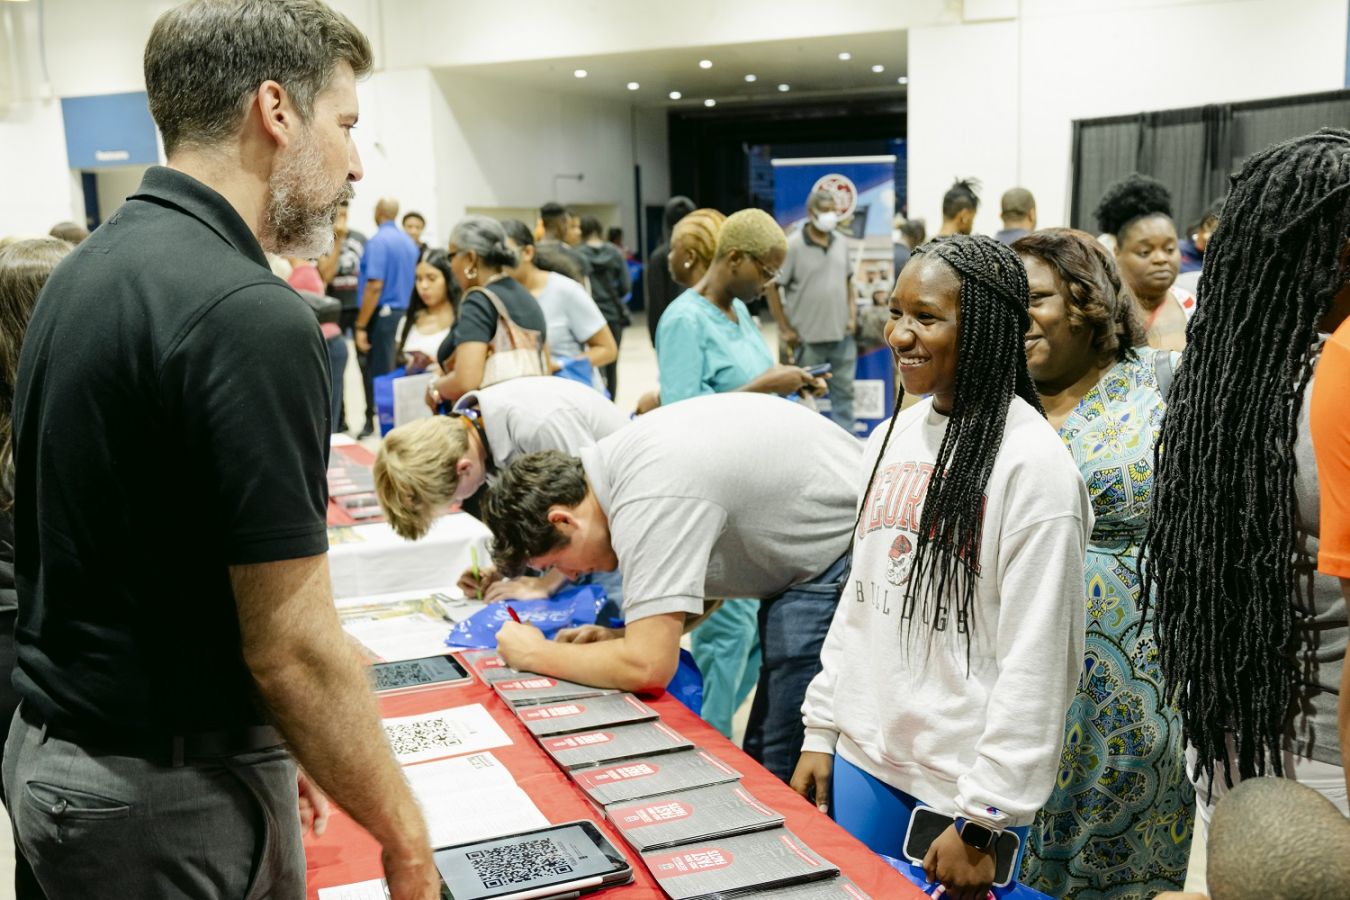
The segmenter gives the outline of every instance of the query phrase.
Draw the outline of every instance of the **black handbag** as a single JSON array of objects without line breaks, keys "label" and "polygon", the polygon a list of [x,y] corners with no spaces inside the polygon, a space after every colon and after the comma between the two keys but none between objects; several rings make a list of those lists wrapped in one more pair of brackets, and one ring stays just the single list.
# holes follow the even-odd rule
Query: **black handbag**
[{"label": "black handbag", "polygon": [[336,298],[306,290],[298,290],[299,294],[305,301],[316,316],[320,324],[338,324],[342,310],[341,301]]}]

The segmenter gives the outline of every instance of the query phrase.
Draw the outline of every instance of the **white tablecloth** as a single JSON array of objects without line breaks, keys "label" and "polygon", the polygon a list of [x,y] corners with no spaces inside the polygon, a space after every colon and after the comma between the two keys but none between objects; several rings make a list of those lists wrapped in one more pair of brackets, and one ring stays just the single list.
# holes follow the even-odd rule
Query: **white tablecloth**
[{"label": "white tablecloth", "polygon": [[361,540],[329,546],[329,560],[334,599],[419,590],[428,585],[454,585],[470,563],[470,546],[476,547],[480,566],[490,563],[491,534],[485,526],[469,514],[460,512],[443,516],[436,521],[426,536],[415,542],[405,541],[385,523],[346,526],[346,535]]}]

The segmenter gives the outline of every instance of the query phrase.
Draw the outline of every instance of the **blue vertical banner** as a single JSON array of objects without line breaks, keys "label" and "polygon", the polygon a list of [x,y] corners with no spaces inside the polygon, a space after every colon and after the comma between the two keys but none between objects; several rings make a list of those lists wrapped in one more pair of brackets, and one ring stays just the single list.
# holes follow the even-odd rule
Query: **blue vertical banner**
[{"label": "blue vertical banner", "polygon": [[862,157],[773,159],[775,219],[786,230],[800,226],[807,218],[806,202],[812,192],[821,188],[834,194],[841,224],[839,231],[847,237],[862,239],[868,236],[884,236],[889,242],[895,201],[895,155]]},{"label": "blue vertical banner", "polygon": [[881,424],[894,414],[896,395],[894,358],[888,346],[861,355],[857,358],[854,388],[854,412],[858,430],[861,436],[868,436]]}]

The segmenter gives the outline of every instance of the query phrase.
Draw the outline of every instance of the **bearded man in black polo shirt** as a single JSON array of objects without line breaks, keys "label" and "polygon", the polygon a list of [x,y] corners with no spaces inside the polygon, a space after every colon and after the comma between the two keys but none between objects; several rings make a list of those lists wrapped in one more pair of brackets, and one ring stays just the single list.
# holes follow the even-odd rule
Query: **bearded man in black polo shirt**
[{"label": "bearded man in black polo shirt", "polygon": [[389,749],[364,674],[336,622],[327,564],[325,469],[329,437],[329,371],[319,325],[295,291],[270,274],[264,252],[314,258],[329,249],[335,213],[363,172],[349,133],[357,118],[356,78],[371,71],[370,44],[349,21],[317,0],[190,0],[160,16],[145,49],[145,74],[150,106],[163,138],[169,166],[150,169],[137,192],[52,275],[32,319],[20,364],[15,403],[17,632],[16,687],[23,699],[7,741],[3,779],[19,845],[50,900],[93,897],[302,897],[306,886],[301,821],[323,823],[327,793],[380,841],[391,895],[398,900],[431,900],[438,886],[424,823]]}]

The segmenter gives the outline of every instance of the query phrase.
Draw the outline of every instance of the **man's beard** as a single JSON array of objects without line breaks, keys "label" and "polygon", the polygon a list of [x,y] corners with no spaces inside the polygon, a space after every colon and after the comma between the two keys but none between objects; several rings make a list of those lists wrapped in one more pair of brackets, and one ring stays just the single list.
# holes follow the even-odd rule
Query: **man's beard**
[{"label": "man's beard", "polygon": [[353,198],[355,193],[351,183],[345,179],[337,193],[331,193],[322,155],[313,136],[308,134],[291,152],[282,156],[268,180],[269,194],[260,229],[259,240],[263,249],[283,257],[318,258],[330,250],[334,239],[333,224],[342,203]]}]

